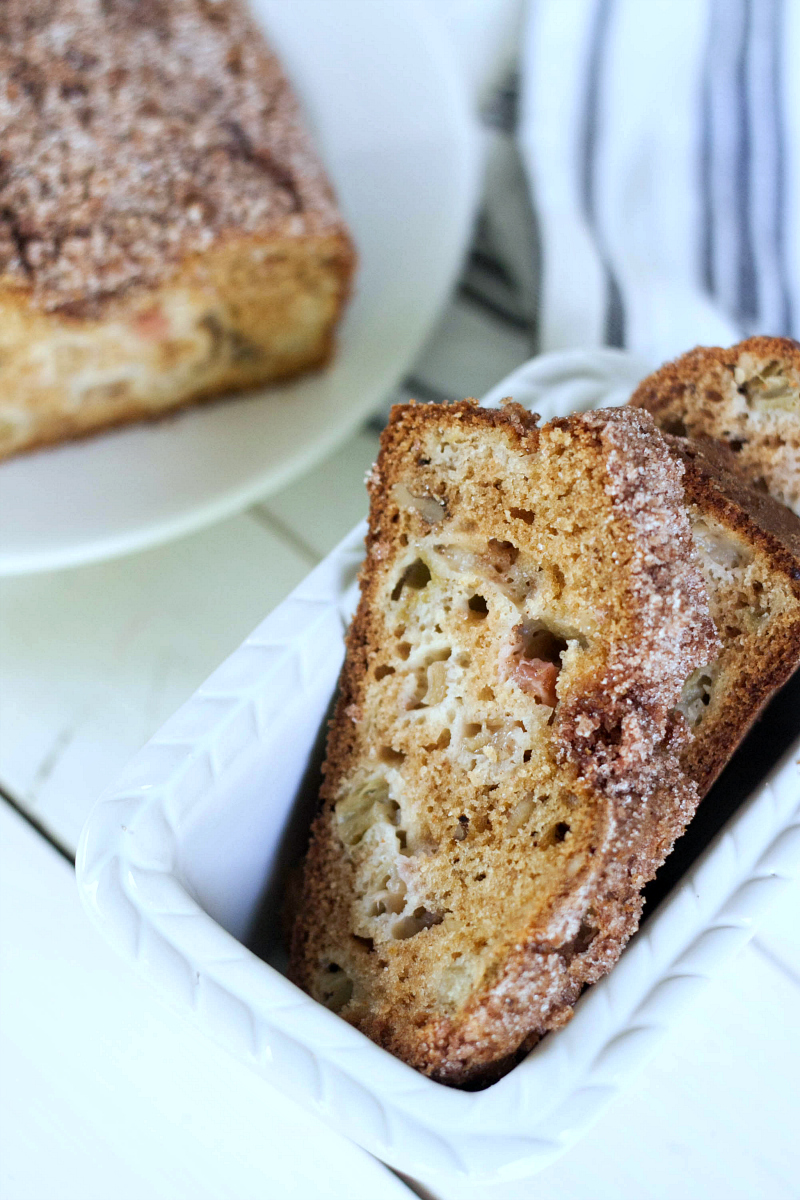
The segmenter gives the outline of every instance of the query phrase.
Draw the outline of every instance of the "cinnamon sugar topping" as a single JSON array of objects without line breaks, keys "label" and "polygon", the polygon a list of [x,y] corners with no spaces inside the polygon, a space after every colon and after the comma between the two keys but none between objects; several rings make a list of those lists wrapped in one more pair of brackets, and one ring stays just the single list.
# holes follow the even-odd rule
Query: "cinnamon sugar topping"
[{"label": "cinnamon sugar topping", "polygon": [[0,8],[0,275],[4,284],[32,291],[33,301],[46,310],[84,312],[136,285],[156,285],[187,255],[207,249],[218,238],[230,233],[289,236],[340,231],[342,226],[330,188],[298,116],[297,106],[281,68],[239,0],[4,0]]}]

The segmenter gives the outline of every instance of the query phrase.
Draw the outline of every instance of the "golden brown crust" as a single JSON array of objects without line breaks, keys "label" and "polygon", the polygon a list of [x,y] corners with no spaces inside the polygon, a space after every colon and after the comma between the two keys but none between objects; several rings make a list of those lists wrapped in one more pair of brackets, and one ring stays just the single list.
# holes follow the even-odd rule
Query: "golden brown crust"
[{"label": "golden brown crust", "polygon": [[757,336],[730,347],[697,347],[649,376],[635,389],[630,404],[649,410],[664,431],[697,439],[711,438],[725,444],[740,471],[751,484],[771,493],[782,503],[800,513],[800,345],[791,339]]},{"label": "golden brown crust", "polygon": [[[406,406],[394,409],[370,483],[371,509],[361,601],[349,634],[338,702],[329,737],[322,809],[314,825],[292,950],[292,977],[383,1046],[441,1082],[486,1083],[513,1064],[515,1053],[566,1021],[580,989],[610,969],[639,920],[641,892],[691,817],[698,794],[677,762],[686,726],[670,717],[686,675],[716,649],[682,501],[681,469],[649,418],[631,412],[581,415],[543,427],[517,405],[495,413],[467,403],[448,407]],[[513,666],[514,634],[537,614],[563,637],[555,709],[528,697]],[[430,561],[428,576],[413,561]],[[476,585],[483,594],[463,599]]]},{"label": "golden brown crust", "polygon": [[[581,426],[600,438],[605,453],[609,478],[605,490],[614,498],[615,514],[624,516],[632,531],[627,535],[645,548],[640,558],[634,561],[631,580],[632,600],[640,615],[636,637],[610,657],[597,688],[587,688],[576,702],[564,706],[558,720],[565,754],[582,754],[582,769],[607,785],[615,776],[617,788],[626,788],[639,764],[647,760],[649,749],[664,733],[674,687],[685,679],[689,663],[713,643],[713,632],[702,616],[707,604],[702,582],[694,567],[683,523],[674,524],[672,516],[683,500],[682,476],[664,470],[662,440],[655,440],[652,421],[630,422],[623,408],[582,414]],[[565,418],[553,426],[574,427],[574,418]],[[616,707],[609,704],[611,695],[620,698]],[[611,552],[622,557],[619,547]]]}]

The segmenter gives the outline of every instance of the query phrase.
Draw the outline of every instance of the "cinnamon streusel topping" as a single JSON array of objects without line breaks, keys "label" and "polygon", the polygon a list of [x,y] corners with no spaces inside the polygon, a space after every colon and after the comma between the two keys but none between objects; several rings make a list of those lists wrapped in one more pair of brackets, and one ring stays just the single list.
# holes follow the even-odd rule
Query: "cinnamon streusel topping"
[{"label": "cinnamon streusel topping", "polygon": [[291,236],[338,231],[343,228],[331,190],[299,118],[297,105],[280,67],[240,0],[2,0],[0,7],[0,283],[29,291],[35,304],[46,310],[90,316],[102,301],[136,286],[159,284],[186,255],[205,250],[218,238],[230,233]]}]

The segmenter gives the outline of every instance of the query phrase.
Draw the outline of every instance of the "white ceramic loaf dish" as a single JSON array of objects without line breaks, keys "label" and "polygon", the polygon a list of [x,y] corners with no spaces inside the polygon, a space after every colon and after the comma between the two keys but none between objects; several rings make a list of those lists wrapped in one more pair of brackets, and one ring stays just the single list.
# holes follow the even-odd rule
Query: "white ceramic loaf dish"
[{"label": "white ceramic loaf dish", "polygon": [[[82,834],[77,865],[79,887],[88,912],[111,943],[185,1015],[275,1086],[315,1109],[336,1128],[390,1165],[434,1189],[521,1177],[545,1165],[572,1143],[655,1049],[661,1035],[717,971],[754,933],[762,910],[800,869],[800,737],[629,944],[612,973],[582,996],[571,1024],[547,1038],[503,1080],[481,1093],[460,1092],[430,1081],[394,1058],[305,995],[242,943],[286,854],[286,832],[333,693],[343,655],[343,635],[353,607],[365,525],[361,525],[315,569],[144,747],[96,804]],[[614,350],[545,355],[519,369],[485,398],[488,405],[509,394],[547,419],[576,410],[624,402],[648,366]]]}]

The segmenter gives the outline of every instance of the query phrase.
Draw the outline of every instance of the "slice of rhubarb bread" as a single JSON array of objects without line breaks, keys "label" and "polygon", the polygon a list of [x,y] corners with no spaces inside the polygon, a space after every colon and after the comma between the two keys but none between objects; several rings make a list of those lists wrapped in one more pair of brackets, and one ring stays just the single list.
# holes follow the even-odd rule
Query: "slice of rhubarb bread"
[{"label": "slice of rhubarb bread", "polygon": [[713,659],[718,648],[693,550],[681,482],[683,467],[648,415],[629,408],[574,416],[537,428],[536,417],[513,405],[491,412],[466,402],[449,406],[396,406],[370,483],[371,509],[361,600],[349,634],[337,708],[329,733],[322,809],[315,820],[292,942],[291,975],[308,992],[394,1054],[443,1083],[485,1083],[512,1066],[518,1052],[567,1020],[581,988],[610,969],[639,921],[642,885],[652,877],[695,810],[697,790],[678,762],[687,725],[674,715],[686,678]]},{"label": "slice of rhubarb bread", "polygon": [[668,439],[683,460],[686,503],[700,567],[707,586],[711,612],[722,647],[713,660],[688,678],[679,707],[694,733],[683,752],[683,764],[704,795],[772,695],[788,679],[800,662],[800,518],[773,498],[746,485],[729,452],[707,440],[702,447],[678,437]]},{"label": "slice of rhubarb bread", "polygon": [[698,347],[662,368],[641,382],[629,403],[650,411],[663,430],[695,439],[712,438],[724,443],[735,457],[736,466],[751,483],[800,513],[800,344],[789,339],[758,336],[726,349]]}]

